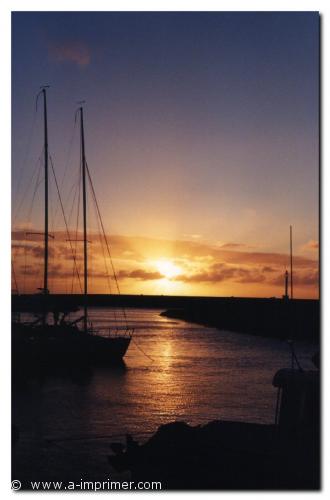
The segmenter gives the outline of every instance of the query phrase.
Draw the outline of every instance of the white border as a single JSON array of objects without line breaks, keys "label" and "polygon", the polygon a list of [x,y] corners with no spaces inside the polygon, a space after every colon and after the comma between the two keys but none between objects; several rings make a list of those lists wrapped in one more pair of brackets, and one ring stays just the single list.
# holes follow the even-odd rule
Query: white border
[{"label": "white border", "polygon": [[[55,0],[42,1],[32,0],[1,0],[0,5],[1,60],[0,95],[1,124],[0,143],[1,158],[0,165],[0,212],[1,216],[0,251],[0,291],[1,325],[0,333],[2,338],[0,371],[1,397],[1,433],[0,442],[1,448],[0,463],[1,479],[0,490],[4,497],[12,494],[9,488],[10,474],[10,358],[10,207],[11,123],[10,59],[11,55],[10,25],[11,11],[128,11],[160,11],[164,10],[183,11],[282,11],[320,11],[322,16],[322,120],[323,124],[322,167],[322,223],[323,243],[322,247],[323,259],[322,263],[323,339],[323,359],[326,371],[323,376],[323,441],[324,445],[323,454],[322,495],[329,492],[329,481],[326,473],[329,469],[329,433],[327,429],[330,423],[329,400],[329,371],[326,365],[330,359],[329,344],[325,338],[330,334],[327,330],[329,315],[327,308],[329,281],[329,266],[326,261],[329,254],[329,238],[330,232],[328,216],[330,212],[330,203],[326,196],[329,192],[328,156],[327,134],[328,130],[329,102],[327,98],[327,90],[329,86],[329,34],[328,27],[329,3],[324,0],[315,1],[271,0],[246,1],[196,0],[160,0],[156,1],[136,0],[109,1],[103,0]],[[267,493],[230,493],[216,492],[202,495],[219,495],[226,500],[242,495],[250,497],[268,495]],[[298,493],[271,493],[272,497],[279,495],[283,499],[302,494]],[[179,497],[201,493],[188,493],[166,493]],[[305,495],[319,497],[321,493],[305,493]],[[139,493],[139,497],[144,496],[150,497],[150,493]],[[120,492],[120,496],[135,495]],[[51,496],[59,493],[46,493]],[[26,492],[26,496],[34,495]]]}]

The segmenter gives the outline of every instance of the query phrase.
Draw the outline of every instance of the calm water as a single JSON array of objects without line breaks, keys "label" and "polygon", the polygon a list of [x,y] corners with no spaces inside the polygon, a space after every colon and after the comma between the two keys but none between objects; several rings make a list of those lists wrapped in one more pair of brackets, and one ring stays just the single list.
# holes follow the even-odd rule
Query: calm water
[{"label": "calm water", "polygon": [[[125,357],[126,370],[97,369],[87,377],[77,380],[56,378],[47,380],[42,383],[33,382],[13,397],[13,418],[20,431],[20,439],[14,451],[15,470],[23,477],[35,477],[35,471],[43,471],[47,478],[60,475],[69,468],[82,476],[91,474],[104,476],[110,472],[106,457],[110,451],[109,442],[121,440],[124,433],[131,433],[143,440],[161,424],[175,420],[184,420],[193,424],[204,423],[213,419],[243,420],[251,422],[272,423],[274,419],[276,391],[272,386],[273,376],[277,369],[290,366],[290,354],[286,342],[217,330],[159,316],[158,310],[127,309],[128,322],[136,327],[135,336]],[[296,351],[302,367],[306,369],[313,368],[310,358],[315,349],[307,343],[297,343]],[[95,325],[104,325],[113,320],[113,310],[97,308],[89,312]]]}]

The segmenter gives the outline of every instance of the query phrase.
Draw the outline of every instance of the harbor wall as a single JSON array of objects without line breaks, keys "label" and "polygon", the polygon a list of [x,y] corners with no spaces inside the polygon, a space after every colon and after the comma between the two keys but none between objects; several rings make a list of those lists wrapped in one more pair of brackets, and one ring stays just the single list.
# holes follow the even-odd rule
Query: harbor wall
[{"label": "harbor wall", "polygon": [[[164,309],[163,315],[171,318],[178,319],[237,332],[283,339],[305,339],[315,342],[319,342],[320,316],[320,305],[319,300],[296,299],[291,300],[272,298],[201,297],[194,297],[138,295],[122,295],[90,294],[88,298],[88,307],[124,307]],[[47,301],[49,310],[73,310],[84,305],[84,295],[67,295],[55,294],[48,296]],[[35,294],[36,295],[12,295],[12,311],[36,311],[42,307],[43,296]]]}]

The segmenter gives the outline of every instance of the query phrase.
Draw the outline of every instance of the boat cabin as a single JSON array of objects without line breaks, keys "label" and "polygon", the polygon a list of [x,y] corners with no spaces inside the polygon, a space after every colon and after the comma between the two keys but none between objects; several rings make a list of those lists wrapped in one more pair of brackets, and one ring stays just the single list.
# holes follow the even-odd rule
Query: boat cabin
[{"label": "boat cabin", "polygon": [[319,371],[316,370],[304,371],[296,369],[280,369],[275,375],[273,381],[273,386],[278,388],[275,422],[279,426],[281,430],[287,431],[293,434],[306,433],[306,431],[313,432],[319,428],[320,414],[320,390]]}]

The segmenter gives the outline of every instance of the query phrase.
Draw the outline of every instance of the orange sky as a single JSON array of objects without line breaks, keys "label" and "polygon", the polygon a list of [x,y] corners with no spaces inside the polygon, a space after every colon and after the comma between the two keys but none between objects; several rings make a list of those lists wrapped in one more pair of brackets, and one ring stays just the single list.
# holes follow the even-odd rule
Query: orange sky
[{"label": "orange sky", "polygon": [[[232,242],[212,244],[202,241],[196,234],[185,240],[168,240],[153,238],[121,236],[117,235],[109,238],[113,260],[120,287],[121,293],[146,294],[166,294],[183,295],[279,297],[284,293],[284,271],[290,267],[288,254],[263,251],[245,244]],[[43,249],[39,236],[29,236],[27,241],[24,231],[15,231],[13,235],[13,251],[16,277],[20,292],[35,292],[42,284],[42,263]],[[50,292],[80,293],[77,273],[74,269],[71,250],[65,233],[59,231],[54,234],[55,238],[50,243]],[[299,298],[318,298],[318,244],[314,240],[306,243],[294,257],[294,297]],[[89,258],[90,276],[89,289],[90,293],[116,293],[115,283],[112,277],[111,264],[106,252],[106,247],[101,245],[98,235],[89,235]],[[77,252],[76,257],[78,272],[82,277],[82,243],[77,243]],[[111,276],[110,283],[107,274]]]}]

